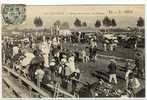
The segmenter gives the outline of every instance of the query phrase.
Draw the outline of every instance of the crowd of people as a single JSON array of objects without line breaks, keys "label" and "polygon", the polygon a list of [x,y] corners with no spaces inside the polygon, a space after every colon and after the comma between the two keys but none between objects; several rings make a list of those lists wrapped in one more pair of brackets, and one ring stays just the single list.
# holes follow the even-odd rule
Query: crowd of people
[{"label": "crowd of people", "polygon": [[3,60],[5,64],[9,64],[11,68],[12,68],[18,72],[20,74],[24,73],[23,74],[24,76],[32,81],[39,87],[42,85],[40,84],[46,84],[48,83],[61,85],[62,88],[67,89],[70,81],[72,84],[72,93],[74,93],[76,89],[77,83],[76,79],[77,80],[79,80],[80,76],[80,69],[75,64],[75,57],[77,57],[79,55],[74,52],[70,52],[69,50],[62,47],[61,46],[59,39],[56,37],[51,40],[49,40],[47,41],[45,37],[43,37],[43,41],[38,44],[36,44],[34,45],[32,41],[31,43],[33,44],[29,44],[28,48],[29,46],[30,51],[29,51],[19,43],[20,44],[15,44],[14,41],[5,41],[5,44],[3,48]]},{"label": "crowd of people", "polygon": [[[58,36],[51,38],[53,39],[46,39],[43,35],[42,40],[42,41],[38,43],[34,43],[34,42],[31,38],[30,40],[27,48],[21,43],[17,43],[17,45],[14,41],[6,40],[3,43],[3,63],[5,64],[9,64],[11,68],[15,70],[20,74],[32,81],[39,87],[41,87],[41,84],[46,84],[50,83],[54,85],[56,83],[57,87],[61,87],[67,90],[68,92],[68,86],[71,85],[72,87],[71,93],[73,93],[76,91],[78,82],[77,80],[80,80],[80,76],[81,72],[79,68],[76,63],[77,62],[78,62],[81,58],[83,63],[90,61],[96,62],[97,58],[97,45],[96,38],[91,39],[90,42],[90,47],[86,47],[81,50],[70,50],[62,46],[62,44]],[[128,60],[126,65],[125,68],[127,68],[125,77],[126,83],[126,90],[134,90],[132,89],[137,88],[141,85],[140,84],[138,80],[135,76],[136,72],[140,77],[144,74],[142,62],[141,56],[138,52],[135,57],[135,66],[132,66],[130,60]],[[109,72],[109,83],[111,84],[113,79],[115,84],[118,84],[117,73],[117,64],[116,60],[112,59],[111,58],[110,63],[108,66]],[[104,51],[108,50],[106,49],[106,43],[104,43]],[[114,47],[113,45],[110,49],[113,51]]]}]

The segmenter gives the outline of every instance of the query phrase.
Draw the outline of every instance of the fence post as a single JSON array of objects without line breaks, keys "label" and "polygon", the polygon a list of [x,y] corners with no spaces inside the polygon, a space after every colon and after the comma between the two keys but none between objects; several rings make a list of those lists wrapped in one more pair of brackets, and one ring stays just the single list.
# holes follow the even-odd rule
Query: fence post
[{"label": "fence post", "polygon": [[21,87],[22,83],[22,82],[20,78],[18,78],[19,84]]},{"label": "fence post", "polygon": [[31,97],[32,93],[32,88],[33,87],[29,86],[29,94]]},{"label": "fence post", "polygon": [[13,89],[10,85],[9,88],[10,93],[12,93],[13,95],[14,91],[13,93]]},{"label": "fence post", "polygon": [[10,72],[7,68],[7,75],[10,76]]},{"label": "fence post", "polygon": [[58,97],[59,93],[60,84],[58,82],[56,83],[54,89],[55,87],[54,93],[54,97],[53,95],[54,98]]},{"label": "fence post", "polygon": [[[20,78],[18,77],[19,84],[21,87],[22,83],[22,82]],[[19,70],[18,69],[18,74],[21,75],[21,71]]]},{"label": "fence post", "polygon": [[37,77],[37,87],[40,88],[40,84],[39,77]]}]

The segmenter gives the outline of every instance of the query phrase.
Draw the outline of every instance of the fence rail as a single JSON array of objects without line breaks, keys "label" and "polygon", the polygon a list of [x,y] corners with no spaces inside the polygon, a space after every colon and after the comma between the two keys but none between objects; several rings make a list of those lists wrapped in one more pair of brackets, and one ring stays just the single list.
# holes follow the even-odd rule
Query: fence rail
[{"label": "fence rail", "polygon": [[[16,77],[20,82],[20,83],[23,82],[27,84],[29,88],[29,90],[30,94],[32,90],[35,90],[40,96],[41,97],[50,97],[48,93],[44,92],[41,88],[38,87],[33,83],[27,79],[21,76],[10,68],[9,68],[5,66],[3,66],[3,70],[5,70],[10,76],[10,74]],[[57,91],[67,97],[74,98],[75,96],[59,88],[58,87]],[[46,84],[46,87],[50,88],[54,91],[56,89],[54,85],[48,84]],[[4,78],[3,79],[6,83],[6,79]],[[11,87],[13,87],[12,85]]]},{"label": "fence rail", "polygon": [[9,88],[10,92],[16,93],[15,94],[16,96],[22,98],[26,98],[27,96],[20,90],[22,89],[20,89],[13,83],[7,78],[3,77],[3,81]]},{"label": "fence rail", "polygon": [[8,74],[12,74],[14,76],[18,78],[19,82],[21,82],[19,81],[23,82],[28,85],[30,89],[29,90],[30,93],[33,89],[34,90],[40,94],[40,96],[47,97],[49,97],[49,94],[45,92],[36,86],[35,84],[21,76],[15,72],[11,69],[5,66],[3,66],[3,69],[6,70]]}]

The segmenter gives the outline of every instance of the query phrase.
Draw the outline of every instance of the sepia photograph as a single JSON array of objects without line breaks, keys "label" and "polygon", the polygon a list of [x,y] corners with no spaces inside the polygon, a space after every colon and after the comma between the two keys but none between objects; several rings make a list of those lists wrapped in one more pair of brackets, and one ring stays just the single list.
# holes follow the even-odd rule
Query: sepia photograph
[{"label": "sepia photograph", "polygon": [[14,4],[4,4],[1,6],[2,24],[1,36],[2,54],[2,97],[5,98],[145,98],[145,32],[145,5],[79,5],[36,5]]}]

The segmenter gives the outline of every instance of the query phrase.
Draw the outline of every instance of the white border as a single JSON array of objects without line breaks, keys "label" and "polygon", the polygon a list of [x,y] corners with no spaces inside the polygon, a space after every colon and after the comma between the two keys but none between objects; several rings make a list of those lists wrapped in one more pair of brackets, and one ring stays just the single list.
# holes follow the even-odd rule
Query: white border
[{"label": "white border", "polygon": [[[127,5],[144,4],[145,6],[145,10],[146,12],[147,10],[147,0],[88,0],[90,1],[86,0],[2,0],[0,3],[1,4],[18,4],[35,5],[78,5],[76,4],[81,5],[81,4],[92,5],[90,4],[99,5],[117,5],[115,4],[119,5],[123,5],[125,4]],[[1,72],[2,70],[2,66],[0,68],[0,87],[1,85],[0,93],[0,97],[2,97],[2,76],[1,78],[2,74]],[[147,18],[147,13],[145,12],[145,33],[147,33],[147,23],[146,16]],[[145,54],[146,54],[147,49],[146,51],[147,42],[146,39],[147,38],[147,34],[145,34]],[[144,100],[140,98],[129,98],[125,100],[130,100],[130,99],[134,100],[138,99],[136,100]],[[93,100],[100,99],[109,99],[107,98],[88,98],[89,99],[87,100],[91,99]],[[146,80],[145,82],[147,87],[147,69],[146,67],[146,69]],[[108,98],[112,100],[119,99],[125,99],[123,98]],[[147,56],[145,55],[145,65],[147,65]],[[1,57],[0,55],[0,65],[2,65],[2,61]],[[25,98],[21,99],[22,100],[26,100],[31,98]],[[42,98],[42,100],[48,100],[48,98]],[[1,23],[0,25],[0,34],[1,32]],[[1,35],[0,37],[0,44],[1,42]],[[21,98],[17,98],[17,100],[20,100],[20,99]],[[1,22],[1,16],[0,18],[0,24]],[[1,44],[0,46],[0,52],[1,50]],[[147,98],[147,93],[146,93],[146,100]],[[16,100],[16,98],[12,98],[15,100]],[[86,98],[84,98],[84,99],[88,99]],[[1,55],[1,51],[0,54]],[[147,92],[147,90],[147,88],[146,89]],[[6,99],[8,100],[8,98]],[[63,99],[65,99],[64,97]]]},{"label": "white border", "polygon": [[[0,88],[1,86],[0,91],[0,97],[2,97],[2,57],[1,59],[2,55],[1,57],[1,52],[0,53]],[[0,44],[1,42],[1,19],[2,18],[0,17]],[[0,51],[1,51],[1,44],[0,45]],[[0,12],[1,12],[1,10],[0,8]],[[1,16],[1,13],[0,14],[0,15]]]},{"label": "white border", "polygon": [[146,0],[4,0],[0,3],[16,4],[20,4],[33,5],[57,5],[72,4],[145,4],[146,2]]}]

